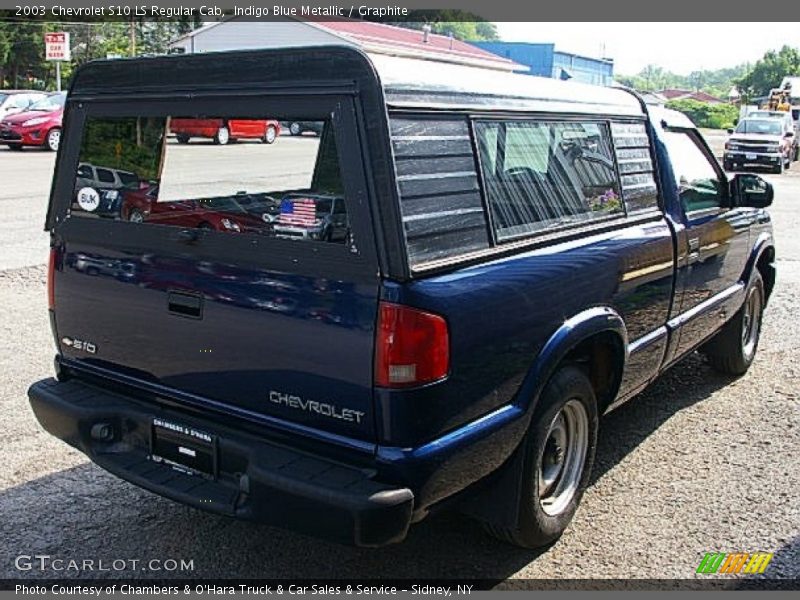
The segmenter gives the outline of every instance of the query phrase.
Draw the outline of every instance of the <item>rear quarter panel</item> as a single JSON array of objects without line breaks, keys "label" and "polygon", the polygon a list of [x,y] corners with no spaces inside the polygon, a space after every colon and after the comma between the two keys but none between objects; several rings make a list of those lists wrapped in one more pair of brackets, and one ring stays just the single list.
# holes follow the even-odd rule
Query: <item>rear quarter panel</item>
[{"label": "rear quarter panel", "polygon": [[[484,264],[403,284],[385,284],[383,298],[436,312],[447,319],[450,333],[451,373],[447,380],[415,391],[376,391],[380,443],[400,447],[419,445],[512,402],[525,405],[531,398],[520,398],[519,389],[549,338],[570,318],[591,307],[608,306],[620,314],[626,323],[628,342],[635,343],[661,328],[667,320],[672,297],[674,260],[671,230],[664,217],[571,241],[557,242]],[[666,342],[666,336],[655,344],[641,344],[642,350],[630,357],[623,379],[623,392],[652,379],[661,363]]]}]

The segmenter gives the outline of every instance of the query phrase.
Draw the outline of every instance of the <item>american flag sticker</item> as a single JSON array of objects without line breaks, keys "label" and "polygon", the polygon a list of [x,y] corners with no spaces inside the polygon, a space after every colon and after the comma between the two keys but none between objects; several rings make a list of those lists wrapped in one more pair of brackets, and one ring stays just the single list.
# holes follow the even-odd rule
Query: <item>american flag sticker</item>
[{"label": "american flag sticker", "polygon": [[278,222],[283,225],[310,227],[314,225],[316,221],[316,205],[315,201],[309,198],[284,198],[281,203],[280,213]]}]

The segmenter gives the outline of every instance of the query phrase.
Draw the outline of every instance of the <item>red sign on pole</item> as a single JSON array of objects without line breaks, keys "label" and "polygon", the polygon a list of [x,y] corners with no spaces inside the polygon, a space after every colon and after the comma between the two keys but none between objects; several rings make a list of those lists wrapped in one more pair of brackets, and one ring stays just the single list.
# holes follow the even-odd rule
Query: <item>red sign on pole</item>
[{"label": "red sign on pole", "polygon": [[70,44],[70,34],[65,32],[57,32],[53,33],[45,33],[46,60],[51,61],[68,61],[71,59]]}]

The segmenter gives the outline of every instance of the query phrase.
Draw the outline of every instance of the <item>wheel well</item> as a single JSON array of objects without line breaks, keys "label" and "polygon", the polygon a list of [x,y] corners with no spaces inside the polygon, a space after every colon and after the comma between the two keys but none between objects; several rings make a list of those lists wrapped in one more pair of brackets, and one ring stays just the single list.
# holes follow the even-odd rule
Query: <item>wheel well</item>
[{"label": "wheel well", "polygon": [[756,266],[761,275],[764,282],[766,300],[768,300],[774,287],[776,277],[775,268],[773,264],[775,256],[775,251],[773,247],[768,247],[759,257]]},{"label": "wheel well", "polygon": [[612,403],[619,389],[624,365],[625,352],[623,342],[618,333],[607,331],[586,338],[568,352],[562,362],[576,364],[585,371],[591,382],[598,400],[598,411],[601,413]]}]

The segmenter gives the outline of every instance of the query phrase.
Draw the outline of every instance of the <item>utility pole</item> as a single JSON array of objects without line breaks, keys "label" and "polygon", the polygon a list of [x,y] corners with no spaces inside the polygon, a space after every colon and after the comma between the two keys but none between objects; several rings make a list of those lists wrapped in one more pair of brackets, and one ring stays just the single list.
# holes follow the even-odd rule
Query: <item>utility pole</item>
[{"label": "utility pole", "polygon": [[136,55],[136,38],[135,23],[132,18],[130,22],[129,33],[129,46],[130,56],[133,57]]}]

